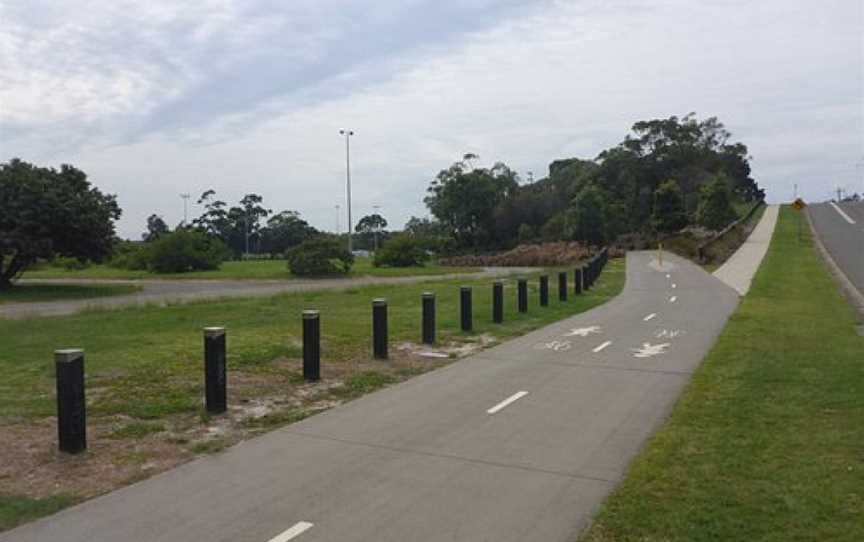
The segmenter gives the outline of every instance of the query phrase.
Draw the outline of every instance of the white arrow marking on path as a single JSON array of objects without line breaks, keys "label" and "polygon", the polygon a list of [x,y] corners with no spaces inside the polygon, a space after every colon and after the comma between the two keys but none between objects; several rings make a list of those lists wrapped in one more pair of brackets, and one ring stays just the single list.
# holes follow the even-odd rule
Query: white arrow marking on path
[{"label": "white arrow marking on path", "polygon": [[847,222],[851,225],[855,225],[856,221],[854,220],[839,207],[836,203],[830,201],[830,204],[844,219]]},{"label": "white arrow marking on path", "polygon": [[313,527],[312,523],[301,521],[282,533],[268,541],[271,542],[286,542],[292,539]]},{"label": "white arrow marking on path", "polygon": [[665,349],[669,347],[671,343],[665,343],[654,345],[649,344],[651,343],[643,343],[643,347],[636,349],[631,349],[634,353],[634,357],[641,358],[646,358],[665,353]]},{"label": "white arrow marking on path", "polygon": [[487,414],[494,414],[499,411],[521,398],[529,393],[526,391],[519,391],[513,395],[491,408],[487,410]]},{"label": "white arrow marking on path", "polygon": [[612,341],[607,341],[594,348],[592,352],[597,353],[601,351],[607,347],[612,344]]},{"label": "white arrow marking on path", "polygon": [[649,321],[655,318],[658,315],[655,313],[651,313],[643,318],[643,321]]},{"label": "white arrow marking on path", "polygon": [[590,334],[599,333],[603,330],[600,326],[588,326],[590,327],[576,328],[573,329],[569,332],[562,336],[566,337],[575,336],[585,337]]}]

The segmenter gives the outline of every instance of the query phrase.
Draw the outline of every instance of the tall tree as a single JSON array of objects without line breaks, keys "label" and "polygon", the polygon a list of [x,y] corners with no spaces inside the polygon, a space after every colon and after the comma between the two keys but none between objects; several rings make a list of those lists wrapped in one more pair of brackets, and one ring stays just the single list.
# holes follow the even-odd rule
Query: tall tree
[{"label": "tall tree", "polygon": [[711,230],[720,230],[736,219],[737,215],[731,202],[730,192],[728,186],[728,179],[721,175],[716,175],[702,186],[697,214],[696,218],[699,224]]},{"label": "tall tree", "polygon": [[654,195],[654,208],[651,222],[654,229],[659,232],[672,232],[677,231],[686,226],[687,222],[687,217],[685,212],[683,195],[679,185],[676,181],[670,179],[660,185]]},{"label": "tall tree", "polygon": [[424,200],[433,215],[447,227],[454,240],[462,247],[479,247],[491,241],[494,228],[494,209],[502,201],[516,191],[518,185],[516,173],[502,163],[497,163],[491,168],[472,168],[468,162],[471,158],[466,155],[466,159],[455,163],[445,170],[441,171],[431,183],[427,191],[428,195]]},{"label": "tall tree", "polygon": [[142,234],[142,239],[146,242],[151,242],[156,240],[170,232],[169,227],[161,217],[155,214],[151,214],[147,219],[147,231]]},{"label": "tall tree", "polygon": [[591,184],[583,189],[581,193],[574,199],[568,218],[568,229],[571,237],[578,241],[582,241],[590,245],[602,245],[607,240],[607,203],[606,194],[597,185]]},{"label": "tall tree", "polygon": [[260,230],[262,249],[272,255],[282,255],[288,250],[317,235],[318,231],[301,218],[299,212],[287,210],[276,214],[269,218],[265,227]]},{"label": "tall tree", "polygon": [[110,254],[115,236],[114,222],[122,214],[114,196],[103,194],[88,181],[85,173],[69,165],[62,165],[60,169],[39,167],[16,158],[7,163],[0,163],[0,267],[0,290],[10,288],[13,280],[39,259],[47,259],[59,256],[98,261]]}]

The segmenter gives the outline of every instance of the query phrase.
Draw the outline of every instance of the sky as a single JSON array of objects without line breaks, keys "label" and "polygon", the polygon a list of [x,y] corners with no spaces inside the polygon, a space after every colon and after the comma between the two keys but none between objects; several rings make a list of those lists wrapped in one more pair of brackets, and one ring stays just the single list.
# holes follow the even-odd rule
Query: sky
[{"label": "sky", "polygon": [[116,194],[124,213],[117,226],[122,237],[139,238],[148,215],[158,213],[172,226],[183,220],[183,193],[189,193],[189,219],[201,213],[194,200],[208,188],[233,205],[246,193],[259,193],[272,211],[296,210],[314,226],[332,231],[346,226],[345,143],[338,130],[350,128],[353,222],[376,209],[397,229],[412,215],[425,216],[424,193],[436,173],[469,152],[479,155],[481,166],[503,161],[525,178],[546,176],[551,160],[570,157],[591,158],[622,140],[636,121],[695,112],[700,119],[715,115],[750,152],[753,175],[772,202],[789,201],[795,190],[808,201],[826,200],[835,188],[864,192],[864,3],[859,0],[570,0],[291,0],[202,0],[184,3],[176,0],[0,0],[0,162],[16,157],[44,166],[76,165],[104,192]]}]

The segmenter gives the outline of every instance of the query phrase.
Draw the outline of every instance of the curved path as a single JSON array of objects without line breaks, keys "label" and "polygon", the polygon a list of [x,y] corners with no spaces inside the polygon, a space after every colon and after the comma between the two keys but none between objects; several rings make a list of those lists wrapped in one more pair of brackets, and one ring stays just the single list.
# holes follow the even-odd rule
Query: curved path
[{"label": "curved path", "polygon": [[504,276],[534,270],[530,268],[498,268],[490,267],[474,273],[459,273],[397,277],[375,277],[369,276],[350,278],[274,280],[125,280],[103,279],[44,279],[22,280],[22,284],[127,284],[142,287],[138,293],[101,298],[0,304],[0,318],[12,319],[73,314],[92,307],[112,308],[157,303],[182,302],[233,297],[271,296],[279,293],[334,289],[346,289],[360,286],[409,284],[434,280],[444,280],[458,278],[476,278]]},{"label": "curved path", "polygon": [[1,542],[144,542],[189,540],[266,542],[367,541],[572,541],[626,470],[628,464],[665,416],[736,306],[738,293],[696,266],[670,254],[659,267],[650,252],[629,253],[624,293],[609,303],[440,369],[375,393],[203,459],[1,535]]}]

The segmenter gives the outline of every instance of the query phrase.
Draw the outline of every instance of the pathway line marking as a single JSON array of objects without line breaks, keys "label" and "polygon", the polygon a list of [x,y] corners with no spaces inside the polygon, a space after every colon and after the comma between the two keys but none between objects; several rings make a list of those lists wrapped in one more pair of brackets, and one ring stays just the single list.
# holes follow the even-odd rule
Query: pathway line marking
[{"label": "pathway line marking", "polygon": [[521,398],[527,395],[529,393],[526,391],[519,391],[486,411],[489,414],[494,414],[499,411]]},{"label": "pathway line marking", "polygon": [[269,542],[286,542],[298,536],[309,529],[313,527],[312,523],[301,521],[292,526],[292,527],[273,538]]},{"label": "pathway line marking", "polygon": [[855,225],[856,221],[854,220],[846,213],[835,203],[832,201],[830,204],[844,219],[847,222],[851,225]]},{"label": "pathway line marking", "polygon": [[593,349],[593,353],[597,353],[608,347],[608,346],[612,344],[612,341],[606,341]]},{"label": "pathway line marking", "polygon": [[677,296],[672,296],[669,300],[670,303],[675,303],[677,300]]},{"label": "pathway line marking", "polygon": [[674,289],[678,288],[677,287],[677,284],[675,283],[674,283],[670,286]]},{"label": "pathway line marking", "polygon": [[652,313],[643,318],[643,321],[649,321],[655,318],[657,315],[656,313]]}]

